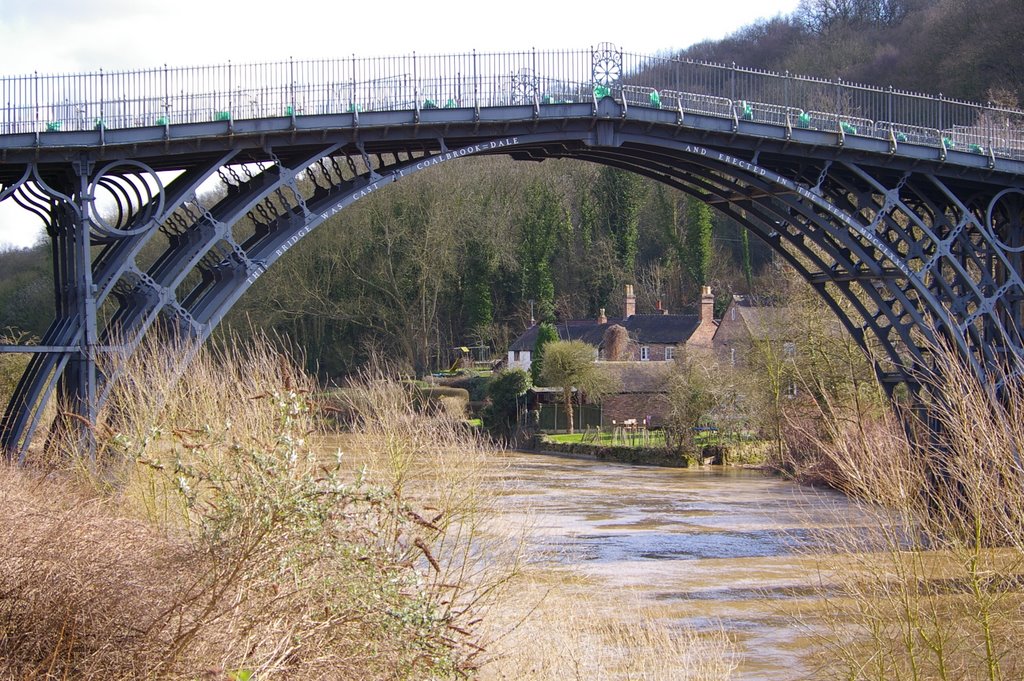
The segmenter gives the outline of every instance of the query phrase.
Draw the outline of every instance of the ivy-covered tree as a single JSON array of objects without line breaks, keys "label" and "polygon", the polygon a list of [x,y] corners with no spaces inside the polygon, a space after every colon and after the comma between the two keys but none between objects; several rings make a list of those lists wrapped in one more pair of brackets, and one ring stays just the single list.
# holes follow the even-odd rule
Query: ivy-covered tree
[{"label": "ivy-covered tree", "polygon": [[740,232],[741,248],[741,265],[748,293],[752,290],[753,284],[753,272],[750,248],[749,234],[749,230],[745,228],[741,228]]},{"label": "ivy-covered tree", "polygon": [[551,269],[551,262],[555,252],[560,232],[568,228],[566,213],[558,197],[548,185],[535,180],[530,184],[527,190],[525,211],[519,221],[520,242],[519,250],[523,298],[535,301],[538,318],[545,321],[554,321],[554,300],[555,292]]},{"label": "ivy-covered tree", "polygon": [[646,197],[646,185],[642,177],[634,173],[607,166],[600,171],[595,188],[596,197],[602,211],[598,221],[605,233],[613,236],[619,261],[626,270],[631,271],[635,268],[638,249],[640,211]]},{"label": "ivy-covered tree", "polygon": [[697,198],[687,198],[686,227],[686,256],[685,260],[689,273],[698,286],[708,285],[712,251],[712,235],[713,225],[711,210],[707,204]]},{"label": "ivy-covered tree", "polygon": [[476,340],[486,342],[490,340],[490,330],[493,320],[494,307],[492,297],[491,283],[495,273],[495,258],[488,243],[484,241],[472,241],[470,245],[466,264],[464,300],[466,308],[467,326],[470,333]]},{"label": "ivy-covered tree", "polygon": [[542,380],[541,376],[546,348],[548,344],[559,340],[559,336],[555,327],[550,322],[542,322],[539,326],[536,340],[531,355],[531,377],[534,385],[547,385]]},{"label": "ivy-covered tree", "polygon": [[577,225],[576,232],[581,246],[586,249],[593,245],[597,231],[599,207],[592,193],[588,190],[581,186],[576,188],[576,205]]}]

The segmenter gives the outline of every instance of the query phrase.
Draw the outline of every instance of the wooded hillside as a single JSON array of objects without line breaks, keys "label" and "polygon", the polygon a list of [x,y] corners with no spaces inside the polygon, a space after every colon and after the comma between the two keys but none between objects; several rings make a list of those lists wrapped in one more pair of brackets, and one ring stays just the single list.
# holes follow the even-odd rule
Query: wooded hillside
[{"label": "wooded hillside", "polygon": [[794,14],[756,22],[721,41],[702,42],[680,53],[683,57],[711,61],[874,84],[1008,106],[1019,106],[1024,85],[1024,50],[1020,49],[1024,30],[1024,0],[803,0]]}]

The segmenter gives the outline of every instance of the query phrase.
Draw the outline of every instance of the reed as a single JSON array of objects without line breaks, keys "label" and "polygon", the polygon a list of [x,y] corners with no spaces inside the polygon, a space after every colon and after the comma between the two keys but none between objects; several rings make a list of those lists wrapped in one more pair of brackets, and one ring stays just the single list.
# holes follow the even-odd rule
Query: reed
[{"label": "reed", "polygon": [[894,414],[870,422],[833,420],[833,433],[819,445],[839,486],[861,502],[861,514],[822,540],[833,551],[821,562],[828,634],[821,639],[828,653],[821,677],[852,679],[1017,679],[1024,675],[1024,632],[1021,613],[1024,606],[1024,470],[1019,456],[1024,444],[1024,427],[1019,416],[1024,400],[1020,383],[1012,379],[998,392],[993,384],[982,384],[948,347],[934,349],[940,370],[928,378],[929,393],[938,397],[929,405],[941,437],[931,437],[920,427],[912,436]]}]

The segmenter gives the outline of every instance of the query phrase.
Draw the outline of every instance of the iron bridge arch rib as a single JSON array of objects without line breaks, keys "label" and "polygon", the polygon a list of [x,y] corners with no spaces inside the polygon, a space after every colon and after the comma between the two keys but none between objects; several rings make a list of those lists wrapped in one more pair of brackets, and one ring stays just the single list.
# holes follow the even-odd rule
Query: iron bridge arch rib
[{"label": "iron bridge arch rib", "polygon": [[[903,244],[880,238],[870,226],[858,222],[852,213],[837,209],[853,189],[832,179],[822,188],[829,164],[812,165],[818,184],[809,186],[715,149],[683,142],[655,148],[636,141],[612,150],[593,149],[564,156],[590,160],[646,175],[711,203],[766,242],[815,289],[862,348],[872,356],[880,380],[889,392],[899,383],[915,386],[928,369],[927,354],[934,341],[934,329],[955,329],[950,339],[980,373],[1007,358],[983,343],[972,320],[958,320],[950,312],[952,296],[938,296],[926,282],[928,274],[913,270],[901,249]],[[1022,291],[1019,277],[1012,277],[1003,290]],[[846,163],[840,168],[861,176],[864,170]],[[1001,327],[998,332],[1015,336],[1018,331]],[[1014,356],[1019,356],[1019,344],[1014,349]]]},{"label": "iron bridge arch rib", "polygon": [[[48,218],[56,267],[57,316],[30,362],[0,423],[0,446],[12,454],[26,449],[51,395],[58,394],[65,410],[92,419],[113,384],[96,366],[99,353],[132,351],[154,326],[169,327],[203,342],[244,292],[297,242],[346,206],[422,170],[470,156],[504,154],[520,159],[575,158],[635,171],[712,203],[759,236],[811,283],[862,347],[878,358],[877,370],[887,388],[915,382],[928,365],[928,341],[934,328],[948,335],[981,375],[997,364],[1019,372],[1024,349],[1020,343],[1022,283],[1021,162],[994,168],[968,157],[962,166],[911,148],[904,154],[883,140],[844,141],[821,131],[802,132],[696,115],[682,122],[675,112],[631,107],[608,96],[590,105],[512,106],[489,111],[411,112],[381,116],[352,114],[311,120],[299,129],[293,121],[239,121],[225,131],[209,123],[172,138],[127,131],[121,144],[112,130],[103,146],[73,145],[5,152],[0,171],[9,170],[0,198],[10,196]],[[112,225],[92,214],[96,187],[115,186],[125,208]],[[170,169],[181,173],[149,196],[145,178]],[[214,200],[197,196],[201,185],[219,174],[223,190]],[[96,310],[111,310],[101,329]]]}]

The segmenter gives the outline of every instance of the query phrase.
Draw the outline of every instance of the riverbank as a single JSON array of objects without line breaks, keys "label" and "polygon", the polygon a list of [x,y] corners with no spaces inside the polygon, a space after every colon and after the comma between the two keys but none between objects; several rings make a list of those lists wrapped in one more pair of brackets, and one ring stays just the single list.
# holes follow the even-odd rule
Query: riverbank
[{"label": "riverbank", "polygon": [[533,452],[560,454],[596,460],[627,464],[656,466],[672,468],[685,468],[703,465],[737,465],[759,467],[763,465],[766,459],[765,455],[770,444],[766,442],[748,442],[737,445],[729,444],[709,444],[702,447],[697,454],[682,453],[677,450],[661,446],[632,446],[621,444],[614,444],[579,442],[559,442],[544,433],[533,436],[528,449]]}]

